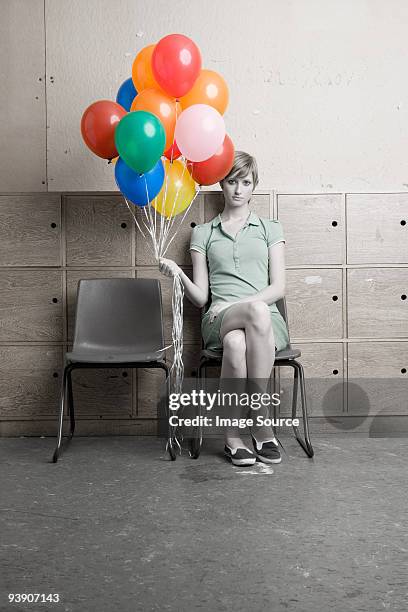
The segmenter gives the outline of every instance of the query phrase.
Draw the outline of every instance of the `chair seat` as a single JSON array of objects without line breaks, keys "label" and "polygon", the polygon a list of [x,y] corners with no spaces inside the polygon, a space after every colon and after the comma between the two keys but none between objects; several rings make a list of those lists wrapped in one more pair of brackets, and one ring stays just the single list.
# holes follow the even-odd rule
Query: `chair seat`
[{"label": "chair seat", "polygon": [[275,360],[293,359],[297,358],[301,356],[301,352],[299,349],[295,349],[295,348],[290,347],[276,352],[275,356]]},{"label": "chair seat", "polygon": [[87,362],[92,363],[103,363],[107,362],[116,363],[145,362],[150,362],[162,360],[164,356],[164,351],[148,352],[131,352],[127,353],[119,352],[109,352],[95,349],[91,350],[87,349],[86,351],[82,351],[78,350],[66,353],[65,357],[67,362],[73,363],[78,362],[83,363]]},{"label": "chair seat", "polygon": [[[275,352],[275,361],[290,359],[294,359],[301,356],[301,352],[299,349],[295,349],[291,347]],[[222,352],[213,351],[206,349],[202,349],[200,353],[200,360],[207,359],[211,359],[219,361],[222,359]]]}]

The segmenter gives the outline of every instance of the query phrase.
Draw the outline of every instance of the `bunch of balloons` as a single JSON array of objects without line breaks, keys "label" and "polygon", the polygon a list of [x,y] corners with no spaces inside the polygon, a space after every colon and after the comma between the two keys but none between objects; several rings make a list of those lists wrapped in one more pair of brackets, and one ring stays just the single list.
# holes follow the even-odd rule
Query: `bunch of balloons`
[{"label": "bunch of balloons", "polygon": [[[189,37],[179,34],[171,34],[141,50],[133,60],[132,75],[119,88],[116,101],[102,100],[93,103],[84,111],[81,122],[81,132],[86,145],[98,156],[115,162],[115,179],[140,232],[146,238],[142,226],[150,236],[153,256],[158,260],[164,256],[199,191],[197,185],[211,185],[223,179],[232,168],[235,153],[233,144],[226,131],[223,115],[228,105],[229,93],[225,79],[215,71],[203,69],[200,50]],[[178,274],[173,278],[173,363],[170,373],[174,393],[181,393],[184,368],[182,359],[183,347],[183,302],[184,288]],[[177,216],[179,223],[172,227]]]},{"label": "bunch of balloons", "polygon": [[116,101],[102,100],[92,103],[83,114],[81,124],[82,136],[88,147],[98,156],[115,162],[115,180],[124,197],[138,207],[145,207],[149,204],[168,221],[188,209],[198,192],[197,185],[211,185],[223,179],[230,171],[234,158],[234,146],[226,131],[223,115],[228,105],[229,94],[227,84],[221,75],[214,71],[203,69],[200,51],[195,42],[183,34],[171,34],[139,51],[133,62],[132,75],[119,88]]}]

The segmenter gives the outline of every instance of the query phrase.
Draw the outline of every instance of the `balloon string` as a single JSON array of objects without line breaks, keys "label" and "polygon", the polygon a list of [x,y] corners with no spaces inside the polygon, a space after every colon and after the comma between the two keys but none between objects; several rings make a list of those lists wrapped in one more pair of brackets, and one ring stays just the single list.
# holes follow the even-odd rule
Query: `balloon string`
[{"label": "balloon string", "polygon": [[146,198],[147,204],[143,207],[145,211],[145,215],[146,213],[146,208],[148,208],[149,214],[149,226],[151,229],[151,234],[152,236],[155,253],[156,260],[158,260],[157,240],[156,239],[155,229],[151,214],[151,206],[149,205],[149,201],[150,201],[148,188],[147,181],[145,175],[144,175],[146,194]]},{"label": "balloon string", "polygon": [[170,372],[172,387],[176,393],[181,393],[184,374],[184,367],[182,358],[183,352],[183,308],[184,288],[178,273],[173,278],[172,311],[173,309],[173,322],[172,337],[174,350],[173,361]]},{"label": "balloon string", "polygon": [[153,245],[154,251],[153,255],[157,262],[158,258],[157,243],[155,234],[154,233],[152,226],[152,222],[151,215],[148,215],[146,209],[149,206],[144,206],[143,209],[147,222],[149,226],[149,233],[151,237]]},{"label": "balloon string", "polygon": [[[128,201],[124,195],[125,202],[134,220],[137,227],[141,233],[146,242],[146,244],[154,258],[154,252],[151,246],[147,240],[146,239],[146,236],[140,226],[138,222],[135,214],[130,206]],[[148,231],[149,231],[149,229],[144,222],[143,223]]]},{"label": "balloon string", "polygon": [[[126,204],[134,219],[136,225],[144,238],[146,239],[146,237],[137,220],[136,216],[133,211],[135,207],[135,205],[133,205],[133,207],[130,206],[128,201],[126,197],[124,196],[123,196],[125,200]],[[143,224],[146,230],[152,238],[152,242],[154,242],[151,229],[144,221],[142,218],[141,221]],[[138,207],[140,206],[136,207],[140,210],[140,208],[146,208],[144,207]],[[153,255],[154,256],[155,256],[154,251],[151,251]],[[150,249],[150,246],[148,242],[147,243],[147,244]]]},{"label": "balloon string", "polygon": [[167,245],[164,251],[162,256],[164,256],[167,250],[176,236],[179,230],[182,225],[184,220],[196,198],[200,192],[198,188],[192,200],[184,213],[184,214],[179,224],[170,240]]},{"label": "balloon string", "polygon": [[[169,176],[170,172],[167,172],[165,176],[165,186],[162,198],[161,206],[161,210],[162,210],[161,214],[164,218],[165,219],[165,209],[166,205],[168,188]],[[161,254],[162,250],[163,236],[164,225],[165,221],[161,218],[160,230],[159,241],[159,251]]]},{"label": "balloon string", "polygon": [[[148,225],[144,220],[142,220],[143,224],[151,238],[151,240],[154,248],[154,237],[151,229]],[[152,252],[154,258],[156,258],[154,250]],[[145,208],[146,207],[140,207],[144,210]],[[146,216],[146,212],[144,211],[145,213]]]},{"label": "balloon string", "polygon": [[[172,308],[173,315],[172,338],[172,343],[157,350],[157,352],[161,352],[173,347],[173,362],[169,371],[169,376],[170,388],[172,392],[180,394],[182,391],[184,376],[183,351],[183,311],[184,287],[178,274],[173,277]],[[147,239],[146,244],[153,256],[157,258],[157,243],[155,239],[154,227],[152,227],[152,216],[149,209],[149,215],[145,207],[143,207],[147,222],[151,226],[149,227],[143,220],[143,224],[151,237],[154,250]],[[144,239],[146,240],[147,236],[143,231],[126,197],[124,197],[127,206],[132,215],[136,225]],[[179,449],[180,455],[182,452],[182,447],[178,438],[178,434],[177,427],[172,427],[172,439]],[[183,220],[198,193],[197,191],[195,196],[183,216]],[[184,438],[179,434],[180,440]],[[148,194],[147,183],[146,188]]]}]

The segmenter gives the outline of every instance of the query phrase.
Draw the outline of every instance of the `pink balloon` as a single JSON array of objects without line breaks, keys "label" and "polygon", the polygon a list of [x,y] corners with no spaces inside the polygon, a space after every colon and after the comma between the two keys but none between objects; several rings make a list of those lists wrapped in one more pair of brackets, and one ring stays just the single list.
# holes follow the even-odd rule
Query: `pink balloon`
[{"label": "pink balloon", "polygon": [[208,105],[202,104],[196,104],[189,107],[182,112],[178,118],[175,130],[175,138],[178,147],[182,154],[189,160],[195,162],[203,161],[208,159],[216,153],[223,143],[226,135],[225,123],[221,114],[214,108]]}]

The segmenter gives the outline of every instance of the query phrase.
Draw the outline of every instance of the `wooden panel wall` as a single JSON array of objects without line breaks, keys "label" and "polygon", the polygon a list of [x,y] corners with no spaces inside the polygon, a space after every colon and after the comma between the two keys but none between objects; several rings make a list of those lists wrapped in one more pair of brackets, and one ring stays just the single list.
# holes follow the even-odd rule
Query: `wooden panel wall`
[{"label": "wooden panel wall", "polygon": [[[404,193],[360,194],[275,194],[275,213],[283,224],[287,241],[287,303],[292,344],[302,350],[302,362],[309,381],[309,405],[315,428],[332,432],[363,432],[373,435],[408,432],[408,195]],[[289,410],[290,390],[289,373],[279,368],[284,412]]]},{"label": "wooden panel wall", "polygon": [[[281,219],[286,239],[287,303],[292,344],[300,348],[308,384],[312,431],[351,431],[380,433],[392,425],[392,420],[408,415],[408,252],[408,194],[277,194],[262,192],[253,197],[253,208],[261,216]],[[38,193],[23,195],[0,195],[0,435],[55,434],[59,391],[64,352],[72,348],[77,282],[82,278],[123,277],[160,278],[163,297],[166,345],[171,342],[172,313],[171,308],[172,281],[161,275],[119,194],[77,194]],[[159,370],[76,370],[73,375],[78,433],[155,434],[158,400],[164,376]],[[224,207],[221,192],[204,192],[198,197],[166,255],[178,262],[188,275],[192,273],[188,247],[192,225],[211,220]],[[184,360],[186,377],[194,375],[200,347],[200,312],[186,298],[184,313]],[[291,372],[285,367],[276,372],[282,395],[281,413],[289,412]],[[382,392],[374,389],[370,379],[383,379]],[[385,416],[380,427],[373,422],[377,416]]]},{"label": "wooden panel wall", "polygon": [[[0,435],[55,434],[64,352],[72,349],[77,285],[81,278],[125,277],[159,278],[162,286],[166,345],[171,343],[172,317],[172,281],[159,272],[121,196],[117,194],[36,194],[22,195],[0,195],[0,349],[2,356],[0,371]],[[78,433],[92,433],[155,434],[158,397],[162,391],[163,375],[162,371],[144,370],[133,371],[113,369],[74,371],[73,377]],[[179,263],[189,276],[192,272],[188,248],[192,226],[213,218],[223,208],[220,193],[204,192],[198,197],[166,255]],[[184,361],[186,376],[192,376],[197,365],[197,356],[201,345],[200,328],[200,312],[186,298],[184,308]],[[272,199],[269,193],[255,195],[254,204],[257,213],[268,217],[271,213]],[[168,360],[172,360],[172,349],[167,351]]]}]

